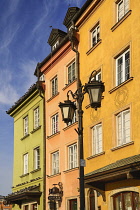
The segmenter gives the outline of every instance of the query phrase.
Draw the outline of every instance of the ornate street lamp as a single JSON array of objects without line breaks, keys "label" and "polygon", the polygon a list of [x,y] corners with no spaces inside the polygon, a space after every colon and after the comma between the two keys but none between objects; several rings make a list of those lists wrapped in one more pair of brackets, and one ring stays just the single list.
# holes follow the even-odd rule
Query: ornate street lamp
[{"label": "ornate street lamp", "polygon": [[[94,70],[91,74],[89,80],[89,82],[85,84],[82,88],[84,87],[82,95],[85,95],[83,94],[87,93],[89,94],[90,106],[96,110],[97,110],[97,108],[101,107],[101,104],[102,94],[104,91],[104,83],[100,81],[96,81],[95,76],[94,77],[93,81],[92,78],[93,74],[97,71]],[[72,97],[78,101],[79,97],[78,92],[77,90],[74,94],[70,89],[67,93],[67,100],[64,101],[64,103],[60,102],[59,106],[61,109],[62,116],[62,120],[67,124],[72,121],[74,114],[75,110],[77,109],[76,106],[73,102],[69,100],[69,93],[71,93]]]},{"label": "ornate street lamp", "polygon": [[78,134],[79,150],[79,175],[80,195],[80,210],[85,210],[85,201],[84,182],[84,166],[85,166],[83,158],[83,116],[82,103],[84,98],[84,94],[87,93],[89,94],[90,104],[90,106],[96,110],[101,106],[102,93],[103,93],[105,89],[104,87],[104,83],[96,80],[96,70],[94,70],[91,74],[89,78],[89,81],[83,86],[79,81],[79,87],[74,94],[70,89],[67,93],[67,100],[62,103],[60,101],[59,107],[61,108],[62,116],[62,120],[67,124],[72,121],[76,107],[74,103],[75,102],[70,101],[69,98],[69,93],[71,93],[73,100],[74,98],[77,102],[78,112],[77,110],[78,116],[78,130],[76,130]]}]

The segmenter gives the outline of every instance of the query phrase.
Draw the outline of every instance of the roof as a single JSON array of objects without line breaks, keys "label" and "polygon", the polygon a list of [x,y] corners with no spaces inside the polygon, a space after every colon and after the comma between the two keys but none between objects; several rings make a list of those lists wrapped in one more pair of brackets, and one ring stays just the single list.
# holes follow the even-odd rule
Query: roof
[{"label": "roof", "polygon": [[8,114],[9,114],[13,111],[24,101],[36,90],[37,90],[37,83],[33,84],[23,96],[19,98],[20,99],[16,102],[15,103],[8,111],[5,112]]},{"label": "roof", "polygon": [[63,39],[67,34],[67,33],[59,29],[52,29],[52,30],[49,37],[48,42],[50,45],[51,47],[54,43],[55,45],[55,43],[58,39],[59,38]]},{"label": "roof", "polygon": [[137,155],[133,156],[123,159],[117,161],[111,164],[105,166],[101,168],[91,172],[87,174],[85,174],[85,177],[97,174],[108,171],[110,170],[119,168],[124,166],[128,166],[135,163],[140,163],[140,155]]},{"label": "roof", "polygon": [[70,25],[73,23],[71,21],[72,19],[75,15],[80,9],[77,7],[72,7],[68,8],[66,15],[64,19],[63,23],[67,28],[71,26]]}]

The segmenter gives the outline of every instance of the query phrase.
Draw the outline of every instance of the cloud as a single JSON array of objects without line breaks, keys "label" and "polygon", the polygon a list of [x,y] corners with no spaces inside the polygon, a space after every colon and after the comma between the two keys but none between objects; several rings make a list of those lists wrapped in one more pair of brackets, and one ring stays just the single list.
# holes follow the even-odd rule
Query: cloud
[{"label": "cloud", "polygon": [[36,69],[37,61],[34,59],[23,59],[25,60],[21,60],[20,63],[20,70],[21,72],[19,76],[20,76],[19,80],[22,82],[23,86],[22,86],[24,91],[27,91],[31,85],[37,81],[37,79],[34,75],[35,67]]},{"label": "cloud", "polygon": [[0,69],[0,81],[2,89],[1,87],[0,92],[0,103],[9,105],[13,104],[13,102],[17,100],[19,96],[18,95],[17,91],[14,88],[11,83],[12,81],[12,76],[11,72],[7,69],[8,70],[4,69],[5,70]]}]

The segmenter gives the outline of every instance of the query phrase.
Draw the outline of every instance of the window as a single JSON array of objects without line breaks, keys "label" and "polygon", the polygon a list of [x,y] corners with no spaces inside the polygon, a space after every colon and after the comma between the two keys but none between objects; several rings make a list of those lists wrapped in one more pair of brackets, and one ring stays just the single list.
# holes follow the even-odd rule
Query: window
[{"label": "window", "polygon": [[54,96],[58,93],[58,80],[57,76],[55,77],[51,80],[51,95]]},{"label": "window", "polygon": [[129,49],[127,50],[118,57],[116,59],[116,85],[120,85],[123,82],[129,79],[130,77],[130,51]]},{"label": "window", "polygon": [[118,21],[128,12],[129,8],[129,0],[120,0],[117,4],[117,19]]},{"label": "window", "polygon": [[28,135],[28,116],[27,116],[23,119],[24,123],[24,136]]},{"label": "window", "polygon": [[38,128],[39,126],[40,121],[39,112],[39,107],[37,107],[34,111],[34,129]]},{"label": "window", "polygon": [[26,174],[28,173],[28,153],[27,153],[23,155],[23,159],[24,163],[23,168],[23,173]]},{"label": "window", "polygon": [[92,128],[92,143],[93,141],[92,146],[92,151],[93,155],[97,154],[102,152],[102,124],[101,123],[96,125]]},{"label": "window", "polygon": [[139,193],[135,192],[120,192],[122,193],[115,194],[113,197],[113,210],[139,210],[140,206],[139,195]]},{"label": "window", "polygon": [[29,205],[25,205],[24,208],[24,210],[29,210]]},{"label": "window", "polygon": [[75,61],[71,63],[68,67],[68,84],[74,81],[76,77],[75,74]]},{"label": "window", "polygon": [[34,170],[41,168],[40,167],[40,147],[38,147],[34,149]]},{"label": "window", "polygon": [[91,47],[95,46],[99,41],[100,39],[100,27],[99,23],[98,23],[91,32]]},{"label": "window", "polygon": [[90,189],[89,199],[90,203],[89,201],[90,205],[90,210],[95,210],[96,209],[95,202],[95,193],[93,189],[91,191]]},{"label": "window", "polygon": [[52,46],[52,50],[57,49],[55,48],[59,45],[59,41],[56,41],[54,45]]},{"label": "window", "polygon": [[57,152],[52,153],[52,175],[54,175],[58,173],[59,173],[59,151],[55,151]]},{"label": "window", "polygon": [[117,113],[116,119],[117,117],[116,121],[117,119],[117,144],[118,146],[130,142],[130,110],[128,109],[124,111],[123,111],[118,114]]},{"label": "window", "polygon": [[77,199],[71,199],[67,202],[69,202],[68,206],[69,204],[69,208],[67,209],[72,210],[77,210]]},{"label": "window", "polygon": [[52,131],[52,135],[58,132],[58,113],[54,115],[53,115],[51,119],[51,121],[52,127],[51,125]]},{"label": "window", "polygon": [[37,210],[37,203],[35,203],[30,206],[32,207],[31,210]]},{"label": "window", "polygon": [[95,76],[94,75],[91,79],[92,82],[95,78],[97,82],[98,80],[100,83],[101,79],[101,70],[98,70]]},{"label": "window", "polygon": [[69,162],[69,169],[71,169],[77,167],[77,144],[72,144],[74,145],[70,145],[68,148],[68,152]]}]

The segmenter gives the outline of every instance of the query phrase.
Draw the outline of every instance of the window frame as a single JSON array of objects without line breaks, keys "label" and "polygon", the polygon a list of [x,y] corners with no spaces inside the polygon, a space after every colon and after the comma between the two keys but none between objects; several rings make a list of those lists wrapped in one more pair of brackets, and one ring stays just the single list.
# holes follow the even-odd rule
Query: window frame
[{"label": "window frame", "polygon": [[57,112],[56,115],[55,113],[52,117],[51,115],[51,135],[53,135],[57,133],[58,133],[59,129],[58,128],[59,119],[58,121],[59,115]]},{"label": "window frame", "polygon": [[35,108],[34,111],[34,129],[38,128],[40,125],[40,113],[39,106]]},{"label": "window frame", "polygon": [[113,204],[113,210],[116,210],[116,205],[115,201],[116,203],[116,199],[119,195],[120,197],[120,201],[122,202],[120,202],[123,209],[124,209],[125,205],[125,196],[126,194],[130,194],[130,197],[132,210],[135,210],[136,205],[134,201],[135,197],[134,199],[135,194],[137,194],[139,199],[139,193],[134,191],[122,191],[117,193],[113,195],[112,194]]},{"label": "window frame", "polygon": [[23,174],[27,174],[29,169],[29,154],[27,153],[26,152],[23,156]]},{"label": "window frame", "polygon": [[29,133],[29,116],[27,114],[23,119],[23,130],[24,136],[27,136]]},{"label": "window frame", "polygon": [[68,146],[68,170],[73,169],[77,167],[78,167],[78,147],[77,142]]},{"label": "window frame", "polygon": [[[101,40],[100,35],[100,22],[98,21],[95,25],[90,31],[90,48],[92,48]],[[95,32],[95,37],[94,35],[95,40],[93,43],[93,35]],[[98,30],[99,28],[99,32]]]},{"label": "window frame", "polygon": [[[115,117],[116,117],[116,142],[117,146],[121,146],[123,145],[131,142],[131,112],[130,108],[126,108],[128,109],[123,110],[118,113],[117,113]],[[127,128],[126,130],[126,124],[124,124],[125,122],[124,123],[125,118],[124,117],[126,116],[124,116],[128,111],[129,117],[129,129],[128,127],[129,131],[129,140],[127,140],[127,136],[125,136],[125,134],[124,129],[126,132]],[[119,127],[119,123],[118,125],[119,121],[118,120],[119,116],[120,118],[121,126],[120,124],[121,130],[120,132],[121,134],[118,133],[120,129]],[[122,137],[119,137],[120,136]]]},{"label": "window frame", "polygon": [[[131,59],[130,54],[130,47],[126,47],[128,48],[122,51],[124,52],[119,53],[119,55],[115,57],[115,67],[116,71],[115,69],[116,73],[115,71],[116,77],[116,86],[122,85],[121,84],[129,79],[130,79],[130,72],[131,74],[130,69],[131,71],[130,66],[131,68],[130,63]],[[118,63],[120,59],[122,59],[122,63],[120,64],[121,68],[119,70],[119,65]],[[125,58],[128,52],[129,52],[129,56],[127,60]],[[128,61],[128,67],[126,62],[126,61]]]},{"label": "window frame", "polygon": [[[72,83],[76,78],[76,65],[75,58],[67,67],[67,83],[68,85]],[[73,67],[74,64],[74,69]]]},{"label": "window frame", "polygon": [[[99,123],[95,125],[91,128],[92,140],[92,156],[95,155],[97,155],[103,152],[103,135],[102,130],[103,132],[102,126],[102,122]],[[97,133],[99,132],[98,131],[100,132],[99,130],[96,129],[100,129],[101,128],[101,133]],[[99,139],[100,137],[98,136],[101,136],[101,140]],[[95,134],[95,139],[94,136],[94,132]]]},{"label": "window frame", "polygon": [[58,76],[57,75],[50,80],[51,86],[51,97],[52,97],[58,94]]},{"label": "window frame", "polygon": [[35,148],[33,152],[34,152],[34,160],[33,167],[34,165],[34,170],[36,170],[40,168],[40,147],[39,146]]},{"label": "window frame", "polygon": [[[120,0],[116,2],[117,17],[117,22],[118,22],[126,15],[129,10],[129,6],[130,4],[129,0]],[[119,13],[120,15],[119,5],[122,4],[122,13],[121,17],[120,17]],[[125,9],[126,5],[128,5],[127,9]],[[126,2],[128,3],[125,3]]]},{"label": "window frame", "polygon": [[54,175],[58,174],[59,172],[59,150],[56,151],[52,153],[51,154],[51,158],[52,162],[51,167],[51,174]]}]

